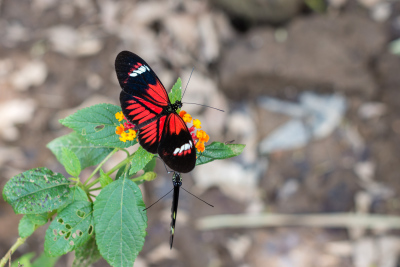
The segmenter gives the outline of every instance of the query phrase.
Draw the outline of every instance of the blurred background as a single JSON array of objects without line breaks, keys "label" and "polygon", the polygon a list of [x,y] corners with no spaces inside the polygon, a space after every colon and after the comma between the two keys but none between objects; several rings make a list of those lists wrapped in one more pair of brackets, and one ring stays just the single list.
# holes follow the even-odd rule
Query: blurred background
[{"label": "blurred background", "polygon": [[[328,228],[330,220],[323,217],[318,227],[311,227],[315,215],[332,214],[368,214],[398,215],[400,211],[399,193],[400,119],[400,2],[379,0],[208,0],[171,0],[147,1],[77,0],[73,1],[41,0],[23,1],[1,0],[0,7],[0,190],[12,176],[31,168],[43,166],[65,174],[64,170],[45,146],[48,142],[71,131],[57,122],[80,108],[99,103],[119,104],[119,87],[114,68],[115,57],[121,50],[128,50],[138,54],[149,63],[168,90],[180,76],[186,85],[191,69],[195,68],[183,101],[209,105],[222,109],[224,113],[194,105],[185,105],[184,109],[194,117],[201,120],[203,128],[210,136],[210,141],[230,142],[247,144],[244,152],[238,157],[196,167],[191,173],[183,175],[183,186],[216,207],[212,208],[181,191],[173,250],[169,250],[169,234],[171,195],[148,211],[148,233],[143,249],[134,266],[211,266],[327,267],[340,266],[370,267],[375,266],[395,267],[400,265],[400,238],[397,226],[382,228],[349,227],[344,221]],[[12,207],[0,199],[0,257],[4,255],[18,237],[18,221],[23,216],[13,214]],[[158,179],[141,187],[146,204],[150,204],[172,188],[171,178],[159,160],[157,167]],[[278,219],[267,226],[261,223],[256,227],[234,226],[235,220],[217,220],[221,227],[215,230],[204,217],[235,213],[244,223],[249,215],[265,214],[276,215]],[[43,251],[45,226],[41,228],[13,255],[13,259],[32,251],[38,254]],[[72,252],[59,260],[56,266],[70,266],[74,257]],[[310,220],[294,227],[286,225],[305,213]],[[124,157],[117,155],[105,168],[110,168]],[[283,214],[293,214],[290,220],[279,221]],[[109,266],[103,259],[93,266]],[[81,177],[87,177],[92,170],[86,170]]]}]

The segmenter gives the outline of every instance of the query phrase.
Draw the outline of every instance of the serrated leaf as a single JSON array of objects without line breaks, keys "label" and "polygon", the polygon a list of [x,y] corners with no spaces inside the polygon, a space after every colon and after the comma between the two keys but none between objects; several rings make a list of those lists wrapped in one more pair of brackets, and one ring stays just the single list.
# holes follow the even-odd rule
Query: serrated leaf
[{"label": "serrated leaf", "polygon": [[110,265],[115,266],[133,266],[134,262],[144,243],[144,237],[146,236],[147,220],[146,211],[142,211],[145,207],[142,197],[141,191],[135,183],[126,178],[122,178],[106,186],[98,196],[94,204],[94,217],[96,233],[96,242],[100,252]]},{"label": "serrated leaf", "polygon": [[29,253],[25,254],[21,256],[21,257],[17,259],[12,261],[11,267],[21,267],[19,266],[28,267],[32,267],[31,260],[35,255],[34,251]]},{"label": "serrated leaf", "polygon": [[133,157],[131,161],[130,162],[131,166],[129,171],[129,175],[132,175],[136,173],[140,170],[141,170],[154,158],[154,154],[151,153],[146,151],[143,147],[140,146],[136,152],[135,152]]},{"label": "serrated leaf", "polygon": [[69,174],[74,177],[79,177],[79,175],[81,171],[81,167],[80,162],[78,158],[73,151],[65,147],[62,147],[62,151],[61,162],[68,174]]},{"label": "serrated leaf", "polygon": [[207,146],[206,145],[204,152],[201,153],[197,152],[197,156],[196,165],[199,165],[207,163],[216,160],[220,159],[224,159],[236,156],[241,154],[245,146],[246,145],[240,144],[227,144],[218,142],[214,142]]},{"label": "serrated leaf", "polygon": [[109,184],[113,182],[113,179],[105,173],[104,172],[101,168],[100,170],[100,183],[102,188],[103,188]]},{"label": "serrated leaf", "polygon": [[[181,89],[182,82],[180,78],[178,78],[177,81],[172,88],[169,94],[168,95],[171,103],[174,104],[176,100],[181,100],[182,96],[182,87]],[[179,113],[179,109],[177,112]]]},{"label": "serrated leaf", "polygon": [[62,174],[54,173],[50,170],[46,168],[35,168],[27,171],[13,177],[7,182],[3,190],[3,197],[13,208],[15,213],[20,214],[37,214],[51,211],[63,207],[72,202],[69,185],[71,184]]},{"label": "serrated leaf", "polygon": [[79,110],[75,113],[59,121],[65,126],[73,129],[89,142],[95,145],[101,145],[120,148],[124,148],[129,147],[137,143],[137,141],[131,141],[123,142],[119,140],[119,135],[115,134],[116,127],[120,125],[114,114],[122,110],[120,107],[115,105],[103,103]]},{"label": "serrated leaf", "polygon": [[75,249],[87,242],[94,233],[93,212],[92,203],[85,201],[75,201],[62,210],[52,222],[46,232],[44,245],[45,251],[48,256],[59,256]]},{"label": "serrated leaf", "polygon": [[72,267],[88,267],[92,264],[98,261],[101,257],[101,256],[96,243],[95,236],[93,235],[85,244],[75,250],[75,258],[73,262]]},{"label": "serrated leaf", "polygon": [[[41,255],[32,263],[32,267],[53,267],[57,261],[58,261],[59,257],[50,257],[45,254],[46,253],[41,253]],[[25,267],[24,265],[23,267]]]},{"label": "serrated leaf", "polygon": [[26,216],[28,215],[24,215],[21,219],[18,226],[18,232],[20,237],[23,238],[30,237],[28,236],[32,235],[35,230],[35,224]]},{"label": "serrated leaf", "polygon": [[95,145],[89,142],[84,138],[80,135],[73,131],[72,133],[62,136],[50,142],[47,146],[61,163],[62,148],[65,147],[73,151],[78,158],[80,162],[82,169],[99,164],[113,149],[113,148],[107,146],[99,145]]}]

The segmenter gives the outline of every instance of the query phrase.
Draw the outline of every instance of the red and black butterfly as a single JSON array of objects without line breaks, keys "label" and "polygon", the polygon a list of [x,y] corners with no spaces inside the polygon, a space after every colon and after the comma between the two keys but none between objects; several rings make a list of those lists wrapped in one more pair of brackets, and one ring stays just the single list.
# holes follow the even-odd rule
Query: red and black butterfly
[{"label": "red and black butterfly", "polygon": [[163,85],[155,73],[145,61],[137,55],[128,51],[121,51],[116,58],[115,63],[116,73],[122,90],[120,96],[120,101],[123,114],[130,122],[136,126],[134,130],[138,130],[138,139],[141,146],[149,152],[154,154],[158,153],[162,160],[174,171],[185,173],[190,172],[195,167],[196,159],[196,153],[194,143],[186,124],[175,111],[183,106],[179,100],[172,104]]}]

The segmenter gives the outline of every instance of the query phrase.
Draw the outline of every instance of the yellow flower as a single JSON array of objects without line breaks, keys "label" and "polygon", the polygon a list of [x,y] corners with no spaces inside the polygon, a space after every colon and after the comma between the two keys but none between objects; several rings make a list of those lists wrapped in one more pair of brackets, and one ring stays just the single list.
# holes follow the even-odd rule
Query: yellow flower
[{"label": "yellow flower", "polygon": [[205,148],[204,143],[199,141],[200,142],[197,142],[195,146],[199,152],[204,152]]},{"label": "yellow flower", "polygon": [[208,142],[209,138],[209,136],[205,131],[201,130],[200,130],[196,132],[196,136],[199,140],[199,142]]},{"label": "yellow flower", "polygon": [[194,119],[193,122],[193,126],[197,128],[198,129],[202,128],[201,127],[201,121],[197,119]]},{"label": "yellow flower", "polygon": [[119,138],[120,141],[125,142],[127,141],[127,133],[126,132],[122,132]]},{"label": "yellow flower", "polygon": [[121,126],[117,126],[116,129],[116,134],[121,135],[125,130],[124,126],[121,124],[119,125]]},{"label": "yellow flower", "polygon": [[115,117],[118,121],[122,121],[124,118],[124,116],[121,110],[119,113],[118,111],[115,115]]},{"label": "yellow flower", "polygon": [[126,139],[130,141],[133,141],[136,137],[136,131],[135,131],[131,129],[130,128],[127,134],[127,138]]},{"label": "yellow flower", "polygon": [[187,113],[183,115],[183,118],[184,122],[189,123],[192,121],[192,118],[190,114]]}]

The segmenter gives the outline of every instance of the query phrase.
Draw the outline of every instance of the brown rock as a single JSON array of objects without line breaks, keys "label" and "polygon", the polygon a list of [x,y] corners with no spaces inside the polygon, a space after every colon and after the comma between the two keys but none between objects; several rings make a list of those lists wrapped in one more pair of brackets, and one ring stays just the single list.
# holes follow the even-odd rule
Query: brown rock
[{"label": "brown rock", "polygon": [[304,18],[295,21],[287,28],[288,36],[286,42],[276,42],[274,30],[267,27],[257,29],[250,32],[245,39],[232,47],[226,49],[221,64],[221,86],[228,96],[239,99],[245,96],[253,97],[264,94],[272,95],[281,91],[286,87],[293,87],[303,90],[332,90],[350,93],[361,93],[368,96],[376,90],[376,83],[368,65],[373,56],[379,53],[385,41],[385,37],[379,25],[360,15],[345,15],[335,18],[330,18],[319,16]]}]

